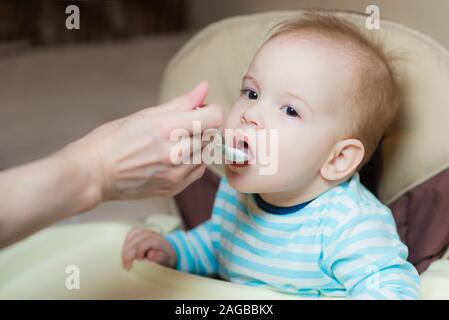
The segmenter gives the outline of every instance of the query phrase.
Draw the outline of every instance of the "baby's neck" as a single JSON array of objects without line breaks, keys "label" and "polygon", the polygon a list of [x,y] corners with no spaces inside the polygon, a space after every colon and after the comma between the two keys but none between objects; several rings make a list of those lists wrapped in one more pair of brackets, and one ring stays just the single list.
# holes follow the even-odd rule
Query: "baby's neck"
[{"label": "baby's neck", "polygon": [[325,192],[344,181],[339,181],[331,182],[321,179],[316,181],[311,183],[306,186],[286,191],[277,192],[269,193],[260,193],[259,196],[266,202],[272,205],[280,207],[287,207],[292,206],[306,202],[315,198]]}]

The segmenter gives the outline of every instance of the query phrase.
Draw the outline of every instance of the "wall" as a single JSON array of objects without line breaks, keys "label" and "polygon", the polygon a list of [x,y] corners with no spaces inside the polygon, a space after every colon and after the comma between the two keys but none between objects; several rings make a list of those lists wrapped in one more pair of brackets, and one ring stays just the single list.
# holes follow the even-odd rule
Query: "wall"
[{"label": "wall", "polygon": [[282,10],[308,8],[313,8],[347,10],[364,12],[366,7],[371,4],[377,4],[380,8],[381,17],[401,23],[420,31],[430,36],[439,42],[447,48],[449,48],[449,34],[446,21],[449,16],[449,0],[430,0],[426,1],[420,0],[280,0],[276,1],[270,0],[228,0],[224,1],[198,0],[188,0],[188,22],[191,27],[202,27],[212,22],[229,16],[275,10]]}]

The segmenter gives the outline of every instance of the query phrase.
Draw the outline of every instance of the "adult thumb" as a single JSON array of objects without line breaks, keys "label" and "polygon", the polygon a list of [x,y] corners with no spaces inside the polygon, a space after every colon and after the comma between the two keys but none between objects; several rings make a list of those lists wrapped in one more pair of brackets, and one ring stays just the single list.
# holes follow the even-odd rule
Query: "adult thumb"
[{"label": "adult thumb", "polygon": [[192,110],[197,107],[203,105],[208,93],[208,84],[206,81],[202,81],[193,89],[189,92],[179,97],[173,99],[169,104],[170,105],[178,110],[189,111],[187,110]]}]

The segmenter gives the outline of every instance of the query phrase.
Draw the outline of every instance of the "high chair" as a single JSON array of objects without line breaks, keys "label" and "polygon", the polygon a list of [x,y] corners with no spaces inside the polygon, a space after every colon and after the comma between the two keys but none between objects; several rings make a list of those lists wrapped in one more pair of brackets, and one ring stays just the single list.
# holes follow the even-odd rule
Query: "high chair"
[{"label": "high chair", "polygon": [[[379,149],[382,164],[380,178],[378,182],[378,196],[382,202],[399,210],[407,200],[407,195],[423,183],[440,174],[440,180],[448,179],[449,155],[448,131],[449,111],[449,55],[447,50],[427,36],[412,29],[393,22],[382,20],[379,29],[369,29],[365,27],[366,17],[362,14],[343,12],[332,12],[337,16],[354,23],[368,38],[381,45],[387,53],[395,57],[394,68],[398,75],[401,92],[401,109],[396,120],[388,130]],[[303,11],[277,11],[229,18],[215,23],[202,30],[182,48],[167,67],[160,93],[160,103],[188,90],[201,80],[208,80],[210,87],[210,91],[207,101],[222,105],[227,113],[239,95],[241,81],[255,52],[268,37],[273,27],[281,21],[300,16]],[[437,253],[441,256],[442,251],[449,243],[449,218],[445,219],[428,214],[430,218],[438,219],[435,224],[442,223],[446,225],[444,234],[433,234],[429,229],[424,236],[438,238],[438,244],[428,249],[430,258],[417,263],[419,272],[425,270],[430,263],[436,259],[433,255]],[[435,273],[449,275],[449,251],[439,260],[434,262],[421,277],[428,279]],[[196,183],[194,195],[201,194],[201,187],[209,195],[202,200],[210,202],[211,186],[210,182]],[[183,213],[185,219],[191,218],[195,214],[194,205]],[[209,168],[220,176],[224,173],[221,167],[213,165]],[[182,195],[184,200],[177,203],[182,207],[188,200],[189,190]],[[406,218],[399,216],[401,227],[407,226]],[[425,293],[429,285],[428,280],[423,287]],[[440,213],[444,215],[444,209],[440,209]],[[421,224],[412,228],[421,228]],[[414,233],[419,233],[420,229],[416,229]],[[449,180],[445,185],[449,188]],[[425,201],[431,203],[430,199]]]}]

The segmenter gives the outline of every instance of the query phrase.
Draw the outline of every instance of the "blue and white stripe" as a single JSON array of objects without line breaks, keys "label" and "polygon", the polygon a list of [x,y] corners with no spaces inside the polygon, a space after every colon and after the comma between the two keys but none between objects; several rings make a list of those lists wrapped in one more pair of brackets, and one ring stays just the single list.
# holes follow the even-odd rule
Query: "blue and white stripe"
[{"label": "blue and white stripe", "polygon": [[230,187],[225,178],[221,180],[215,201],[211,219],[188,232],[178,230],[165,236],[177,253],[177,270],[204,275],[217,273],[223,278],[236,283],[273,289],[292,294],[307,296],[345,296],[356,299],[419,299],[419,277],[415,269],[407,260],[408,250],[398,237],[394,220],[390,210],[379,202],[359,181],[359,175],[355,174],[351,179],[322,194],[298,212],[281,215],[264,212],[256,205],[253,195],[239,193]]}]

